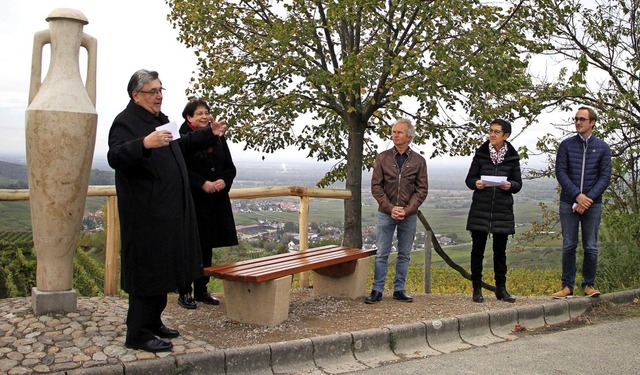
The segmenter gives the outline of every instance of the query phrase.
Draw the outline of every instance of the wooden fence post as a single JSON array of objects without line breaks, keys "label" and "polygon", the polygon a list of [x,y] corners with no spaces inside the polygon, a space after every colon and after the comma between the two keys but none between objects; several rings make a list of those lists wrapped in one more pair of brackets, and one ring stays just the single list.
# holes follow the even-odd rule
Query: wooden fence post
[{"label": "wooden fence post", "polygon": [[119,222],[117,196],[107,196],[107,210],[106,233],[105,256],[104,295],[107,296],[113,296],[118,294],[117,282],[118,278],[118,269],[119,271],[118,261],[120,245]]},{"label": "wooden fence post", "polygon": [[[306,251],[308,248],[308,226],[309,204],[309,195],[300,196],[299,226],[299,251]],[[308,272],[304,272],[300,274],[299,281],[300,287],[305,288],[309,288],[309,281]]]},{"label": "wooden fence post", "polygon": [[431,294],[431,280],[430,276],[431,274],[432,252],[432,243],[431,239],[432,233],[428,229],[425,233],[425,240],[424,263],[424,294]]}]

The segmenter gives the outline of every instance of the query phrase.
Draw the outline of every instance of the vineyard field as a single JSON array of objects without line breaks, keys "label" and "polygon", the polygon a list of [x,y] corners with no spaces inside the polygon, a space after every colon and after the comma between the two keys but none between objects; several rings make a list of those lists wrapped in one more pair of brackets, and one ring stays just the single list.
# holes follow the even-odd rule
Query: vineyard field
[{"label": "vineyard field", "polygon": [[[26,297],[31,295],[31,289],[36,286],[36,257],[30,232],[0,232],[0,298]],[[96,296],[103,295],[104,275],[104,267],[102,263],[83,250],[78,248],[73,263],[74,274],[73,281],[73,289],[81,296]]]}]

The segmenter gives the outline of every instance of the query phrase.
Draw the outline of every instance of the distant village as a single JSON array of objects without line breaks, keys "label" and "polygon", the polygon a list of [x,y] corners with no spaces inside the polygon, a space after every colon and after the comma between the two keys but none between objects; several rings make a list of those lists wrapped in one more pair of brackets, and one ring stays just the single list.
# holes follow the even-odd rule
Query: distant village
[{"label": "distant village", "polygon": [[[279,222],[268,220],[258,220],[257,224],[247,225],[236,225],[239,241],[266,241],[280,243],[285,243],[288,251],[299,251],[299,234],[297,224]],[[295,202],[280,200],[275,199],[255,200],[248,201],[244,200],[232,202],[234,212],[242,213],[261,212],[299,212],[299,204]],[[343,236],[343,228],[329,223],[315,223],[308,228],[308,243],[319,242],[340,241]],[[83,230],[87,232],[104,230],[103,212],[99,210],[94,212],[85,212],[83,219]],[[363,227],[363,249],[375,249],[375,227]],[[424,250],[424,232],[419,230],[414,241],[414,250]],[[436,234],[439,244],[443,246],[455,244],[454,240],[448,237]]]}]

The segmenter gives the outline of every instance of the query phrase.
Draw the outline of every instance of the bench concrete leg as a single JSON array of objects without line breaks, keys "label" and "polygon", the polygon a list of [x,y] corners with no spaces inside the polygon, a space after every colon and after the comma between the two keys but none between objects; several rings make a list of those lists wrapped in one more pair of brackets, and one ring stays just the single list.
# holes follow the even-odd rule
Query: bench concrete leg
[{"label": "bench concrete leg", "polygon": [[334,277],[324,276],[314,272],[313,275],[313,295],[327,295],[340,298],[358,299],[367,295],[367,290],[366,290],[371,259],[373,257],[362,258],[357,260],[356,269],[352,274],[341,277]]},{"label": "bench concrete leg", "polygon": [[259,283],[248,283],[223,280],[226,314],[229,319],[243,323],[267,326],[275,326],[287,320],[288,316],[289,304],[292,276],[286,276],[280,278]]}]

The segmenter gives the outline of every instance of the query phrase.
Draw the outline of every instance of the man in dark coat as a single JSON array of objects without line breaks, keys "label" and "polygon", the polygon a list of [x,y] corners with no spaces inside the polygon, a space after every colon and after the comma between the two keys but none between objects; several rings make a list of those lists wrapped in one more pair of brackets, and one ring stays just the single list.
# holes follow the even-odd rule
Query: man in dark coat
[{"label": "man in dark coat", "polygon": [[[506,291],[506,275],[507,271],[506,256],[507,236],[515,233],[515,224],[513,208],[513,194],[518,193],[522,187],[521,172],[518,153],[515,149],[507,140],[511,133],[511,123],[502,119],[496,119],[490,124],[489,133],[489,139],[478,148],[474,156],[465,181],[468,188],[473,190],[472,202],[468,216],[466,229],[470,231],[472,236],[471,267],[471,275],[473,287],[473,294],[472,301],[477,302],[483,302],[484,298],[481,291],[483,260],[486,243],[489,234],[493,235],[493,248],[494,274],[496,286],[496,297],[507,302],[515,302],[515,298]],[[492,183],[483,179],[484,176],[487,180],[497,176],[501,177],[501,183]]]},{"label": "man in dark coat", "polygon": [[114,119],[109,135],[108,162],[115,171],[115,178],[118,201],[121,236],[121,286],[129,295],[126,347],[154,352],[171,350],[172,343],[161,338],[179,337],[179,332],[163,325],[161,315],[167,303],[167,293],[174,291],[186,282],[202,275],[202,266],[195,211],[189,187],[189,182],[183,153],[187,155],[214,145],[215,133],[221,134],[224,130],[217,125],[173,141],[171,131],[155,129],[169,122],[167,116],[160,111],[163,97],[161,84],[157,72],[138,70],[130,79],[127,90],[131,99],[126,108]]},{"label": "man in dark coat", "polygon": [[[238,245],[238,241],[229,193],[236,174],[236,168],[233,162],[225,137],[221,135],[215,139],[215,146],[200,151],[185,158],[189,174],[189,179],[197,217],[202,256],[202,263],[204,268],[212,266],[212,248],[223,247]],[[196,99],[188,101],[184,109],[182,115],[185,121],[180,128],[180,133],[184,136],[207,127],[209,123],[213,121],[208,104],[201,100]],[[179,290],[178,305],[190,309],[197,308],[197,302],[213,305],[218,305],[219,301],[208,293],[207,287],[210,277],[204,276],[193,281],[193,289],[190,282]]]}]

